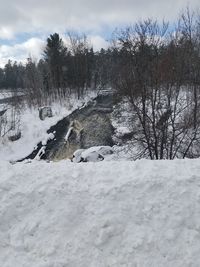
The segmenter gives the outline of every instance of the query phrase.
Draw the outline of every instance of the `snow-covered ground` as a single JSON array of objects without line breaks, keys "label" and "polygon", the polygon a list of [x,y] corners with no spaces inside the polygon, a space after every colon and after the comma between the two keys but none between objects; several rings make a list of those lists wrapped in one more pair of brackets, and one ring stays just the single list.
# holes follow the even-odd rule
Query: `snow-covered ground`
[{"label": "snow-covered ground", "polygon": [[12,93],[9,91],[4,90],[0,90],[0,100],[6,98],[12,97]]},{"label": "snow-covered ground", "polygon": [[136,118],[135,118],[133,109],[128,99],[124,98],[118,103],[114,106],[114,109],[111,115],[111,120],[113,127],[114,125],[115,131],[113,136],[113,140],[116,145],[113,147],[114,153],[115,151],[114,155],[116,160],[121,158],[129,160],[134,160],[140,158],[141,149],[138,145],[138,144],[139,143],[134,140],[124,140],[122,141],[123,136],[126,135],[130,134],[135,131],[136,128],[138,127]]},{"label": "snow-covered ground", "polygon": [[6,90],[6,89],[4,90],[0,89],[0,100],[2,100],[6,98],[10,98],[14,95],[16,96],[20,96],[24,95],[22,91],[19,90],[17,91]]},{"label": "snow-covered ground", "polygon": [[51,163],[33,161],[32,163],[20,163],[12,165],[5,161],[0,161],[0,267],[116,267],[120,266],[127,267],[200,267],[200,160],[149,161],[145,160],[135,161],[87,163],[76,164],[66,161]]}]

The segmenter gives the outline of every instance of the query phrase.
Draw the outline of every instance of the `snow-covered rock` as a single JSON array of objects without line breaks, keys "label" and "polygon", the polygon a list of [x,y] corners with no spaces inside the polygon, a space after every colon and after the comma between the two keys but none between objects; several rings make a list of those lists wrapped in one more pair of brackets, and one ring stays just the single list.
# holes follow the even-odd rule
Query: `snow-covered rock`
[{"label": "snow-covered rock", "polygon": [[83,161],[83,159],[81,155],[84,150],[85,152],[85,149],[79,149],[74,152],[72,161],[78,163],[82,161]]},{"label": "snow-covered rock", "polygon": [[8,139],[13,142],[19,140],[21,137],[21,131],[18,131],[12,130],[10,131],[9,131],[8,135]]},{"label": "snow-covered rock", "polygon": [[104,157],[113,153],[113,151],[112,147],[108,146],[95,146],[88,149],[80,149],[74,152],[73,157],[73,162],[93,162],[100,161],[104,160]]},{"label": "snow-covered rock", "polygon": [[83,161],[84,162],[95,162],[104,160],[104,157],[102,155],[95,151],[91,152],[85,153],[84,152],[82,153]]},{"label": "snow-covered rock", "polygon": [[42,140],[42,145],[45,146],[49,140],[53,140],[55,137],[55,133],[56,132],[47,134],[46,139]]},{"label": "snow-covered rock", "polygon": [[42,120],[46,120],[44,119],[48,117],[49,118],[53,116],[52,110],[51,107],[47,106],[43,106],[45,107],[40,107],[39,110],[39,118]]}]

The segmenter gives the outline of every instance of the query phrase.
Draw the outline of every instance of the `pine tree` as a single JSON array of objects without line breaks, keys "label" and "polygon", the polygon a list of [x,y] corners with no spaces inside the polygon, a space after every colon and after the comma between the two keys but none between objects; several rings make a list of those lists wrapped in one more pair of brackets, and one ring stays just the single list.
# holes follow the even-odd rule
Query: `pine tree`
[{"label": "pine tree", "polygon": [[44,58],[48,65],[49,70],[50,74],[50,83],[54,90],[55,89],[59,89],[64,87],[63,67],[64,65],[65,57],[67,52],[67,48],[65,47],[63,42],[59,35],[60,34],[55,33],[54,34],[50,36],[47,40],[47,44],[45,49],[44,52]]}]

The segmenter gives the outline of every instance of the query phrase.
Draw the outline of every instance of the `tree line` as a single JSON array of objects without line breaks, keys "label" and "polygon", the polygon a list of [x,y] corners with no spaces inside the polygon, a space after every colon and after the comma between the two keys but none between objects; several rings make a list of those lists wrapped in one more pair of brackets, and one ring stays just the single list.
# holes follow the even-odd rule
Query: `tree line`
[{"label": "tree line", "polygon": [[110,60],[112,53],[111,49],[106,50],[102,48],[99,52],[94,52],[93,48],[85,35],[81,36],[70,33],[68,35],[69,44],[67,46],[57,32],[48,37],[46,46],[43,52],[43,56],[37,64],[32,58],[28,58],[26,64],[9,61],[4,68],[0,68],[0,89],[9,89],[13,90],[18,89],[24,89],[30,97],[32,99],[43,101],[47,100],[52,101],[67,97],[72,93],[76,94],[78,98],[82,97],[87,90],[95,89],[104,87],[108,85],[109,81],[108,73],[111,62]]}]

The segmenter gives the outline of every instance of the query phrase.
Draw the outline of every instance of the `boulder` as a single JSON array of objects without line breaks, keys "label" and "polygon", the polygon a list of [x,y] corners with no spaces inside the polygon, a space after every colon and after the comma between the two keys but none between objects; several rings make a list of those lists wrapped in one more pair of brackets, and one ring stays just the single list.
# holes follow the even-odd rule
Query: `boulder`
[{"label": "boulder", "polygon": [[78,149],[78,150],[74,152],[72,161],[77,163],[82,162],[95,162],[104,160],[104,157],[113,153],[113,151],[112,147],[108,146],[95,146],[97,147],[92,147],[88,149]]},{"label": "boulder", "polygon": [[45,118],[50,117],[52,117],[53,116],[51,107],[47,106],[43,106],[45,107],[40,107],[39,110],[39,117],[41,120],[45,120]]},{"label": "boulder", "polygon": [[102,155],[95,151],[91,152],[87,152],[89,153],[83,152],[82,154],[83,162],[96,162],[104,160],[104,157]]},{"label": "boulder", "polygon": [[21,137],[21,132],[20,131],[15,133],[12,133],[12,130],[9,134],[8,139],[13,142],[19,140]]},{"label": "boulder", "polygon": [[83,157],[81,155],[84,150],[85,152],[85,149],[79,149],[74,152],[72,161],[78,163],[83,161]]}]

